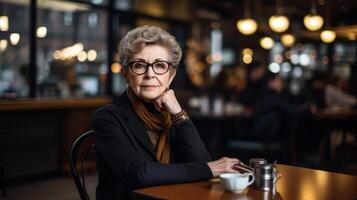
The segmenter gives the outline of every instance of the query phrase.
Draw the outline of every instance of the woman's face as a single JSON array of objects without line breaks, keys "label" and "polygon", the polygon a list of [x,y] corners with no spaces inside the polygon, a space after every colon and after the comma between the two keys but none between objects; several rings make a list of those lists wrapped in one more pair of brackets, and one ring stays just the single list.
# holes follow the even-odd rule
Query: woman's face
[{"label": "woman's face", "polygon": [[[169,70],[165,73],[160,75],[155,73],[152,66],[150,66],[145,73],[140,75],[136,74],[130,69],[125,72],[127,81],[129,85],[137,96],[145,101],[149,102],[154,100],[158,97],[168,88],[172,81],[177,71],[171,65]],[[148,45],[142,49],[139,53],[135,54],[130,62],[137,61],[143,61],[147,63],[152,63],[158,61],[166,61],[171,62],[170,58],[171,58],[167,50],[163,47],[159,45]]]}]

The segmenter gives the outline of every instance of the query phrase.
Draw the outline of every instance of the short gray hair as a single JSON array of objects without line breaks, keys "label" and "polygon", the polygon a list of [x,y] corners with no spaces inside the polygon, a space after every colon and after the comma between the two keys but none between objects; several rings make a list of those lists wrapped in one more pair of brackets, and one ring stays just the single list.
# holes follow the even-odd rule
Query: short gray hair
[{"label": "short gray hair", "polygon": [[124,36],[120,42],[119,47],[119,57],[120,61],[119,61],[121,65],[126,66],[133,56],[141,51],[144,47],[149,45],[153,45],[153,44],[162,46],[167,49],[171,58],[171,61],[174,66],[177,67],[181,59],[182,55],[182,51],[178,43],[174,37],[166,31],[158,27],[145,25],[145,26],[138,27],[130,31]]}]

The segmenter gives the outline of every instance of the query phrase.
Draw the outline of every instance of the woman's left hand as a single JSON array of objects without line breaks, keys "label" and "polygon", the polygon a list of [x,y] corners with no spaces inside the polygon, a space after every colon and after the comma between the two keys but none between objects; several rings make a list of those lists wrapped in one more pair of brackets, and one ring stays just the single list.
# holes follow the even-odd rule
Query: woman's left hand
[{"label": "woman's left hand", "polygon": [[173,90],[172,89],[168,89],[153,102],[155,106],[155,107],[158,111],[162,111],[164,110],[168,111],[171,115],[174,115],[182,111],[182,109],[178,101],[177,100]]}]

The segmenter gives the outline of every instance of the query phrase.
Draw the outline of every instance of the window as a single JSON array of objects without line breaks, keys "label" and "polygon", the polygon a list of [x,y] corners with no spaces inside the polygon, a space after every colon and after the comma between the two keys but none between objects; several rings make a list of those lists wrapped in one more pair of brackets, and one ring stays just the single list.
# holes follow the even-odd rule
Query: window
[{"label": "window", "polygon": [[70,2],[65,2],[50,0],[39,2],[38,8],[37,29],[36,33],[37,39],[37,97],[70,97],[93,96],[104,95],[107,82],[107,68],[108,64],[107,57],[107,15],[105,10],[100,10],[92,9],[89,5]]},{"label": "window", "polygon": [[11,1],[0,1],[0,98],[10,98],[27,97],[29,93],[29,27],[29,0],[25,0],[15,3],[11,3]]}]

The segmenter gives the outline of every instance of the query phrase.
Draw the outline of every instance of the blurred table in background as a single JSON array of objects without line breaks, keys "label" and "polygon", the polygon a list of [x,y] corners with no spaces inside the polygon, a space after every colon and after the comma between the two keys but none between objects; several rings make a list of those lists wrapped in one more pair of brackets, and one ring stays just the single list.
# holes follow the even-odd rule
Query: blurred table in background
[{"label": "blurred table in background", "polygon": [[[355,139],[354,143],[356,143],[357,131],[357,109],[329,109],[318,112],[314,114],[314,118],[321,123],[324,129],[324,136],[323,140],[326,144],[325,151],[325,159],[328,159],[329,161],[336,160],[342,164],[345,158],[336,156],[336,145],[338,145],[340,149],[345,149],[348,142],[347,135],[350,134],[354,135]],[[335,139],[339,137],[341,139]],[[349,153],[348,151],[344,153]]]},{"label": "blurred table in background", "polygon": [[315,113],[314,115],[317,119],[324,120],[343,120],[357,118],[357,109],[338,109],[336,110],[325,110]]},{"label": "blurred table in background", "polygon": [[192,183],[169,185],[165,185],[141,189],[135,190],[133,193],[133,199],[169,199],[173,200],[178,199],[192,200],[201,199],[211,200],[220,199],[228,200],[239,199],[249,200],[258,199],[273,199],[278,200],[282,199],[289,200],[300,200],[315,199],[332,200],[341,199],[345,200],[349,199],[353,200],[357,198],[357,176],[354,176],[342,174],[323,171],[277,164],[277,168],[283,177],[278,181],[275,192],[257,190],[251,187],[247,189],[242,193],[234,193],[226,192],[219,183],[208,181]]}]

